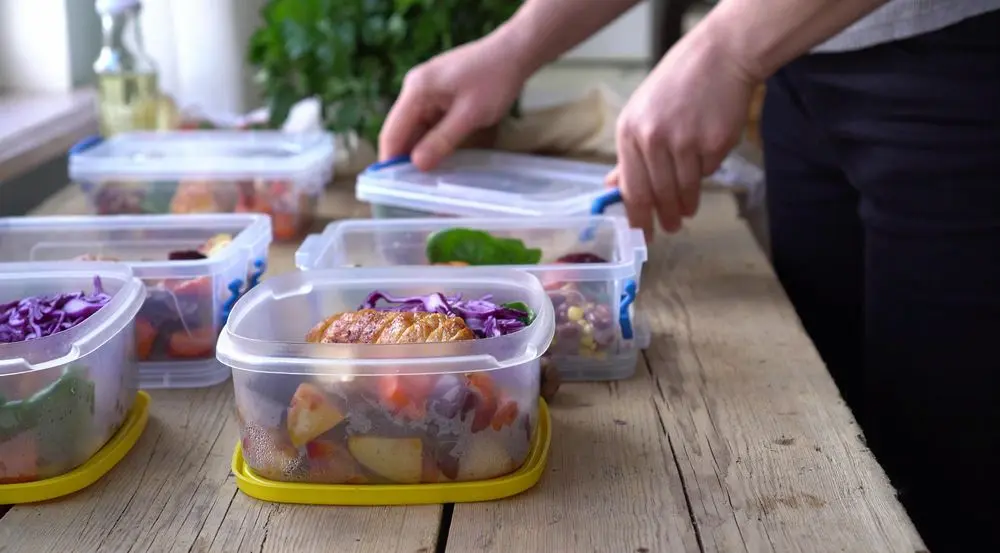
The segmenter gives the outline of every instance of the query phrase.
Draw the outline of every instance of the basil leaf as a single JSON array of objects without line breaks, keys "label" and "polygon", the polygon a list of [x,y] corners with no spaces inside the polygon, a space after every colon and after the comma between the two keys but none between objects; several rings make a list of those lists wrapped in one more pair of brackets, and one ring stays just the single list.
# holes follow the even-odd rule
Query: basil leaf
[{"label": "basil leaf", "polygon": [[462,262],[475,266],[488,265],[531,265],[538,264],[542,256],[542,250],[535,248],[528,248],[520,239],[504,238],[497,238],[484,231],[460,228],[453,228],[435,233],[428,238],[426,253],[428,261],[433,264],[439,263]]},{"label": "basil leaf", "polygon": [[520,320],[526,325],[530,325],[536,317],[535,313],[529,306],[522,302],[509,302],[501,305],[504,307],[524,312],[528,314]]}]

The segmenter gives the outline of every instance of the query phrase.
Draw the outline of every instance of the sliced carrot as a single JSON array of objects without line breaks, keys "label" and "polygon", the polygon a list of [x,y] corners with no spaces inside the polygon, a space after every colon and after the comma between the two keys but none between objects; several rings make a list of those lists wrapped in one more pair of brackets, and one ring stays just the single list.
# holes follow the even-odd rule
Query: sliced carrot
[{"label": "sliced carrot", "polygon": [[517,402],[510,399],[503,401],[491,420],[491,426],[493,430],[498,431],[505,426],[513,424],[519,413],[519,408]]},{"label": "sliced carrot", "polygon": [[198,328],[189,333],[183,330],[177,331],[171,334],[168,344],[168,353],[171,357],[187,359],[205,358],[213,356],[217,337],[213,329],[209,327]]},{"label": "sliced carrot", "polygon": [[208,298],[212,297],[213,282],[212,277],[206,276],[203,276],[192,279],[178,279],[167,281],[166,285],[174,294],[186,296],[196,296]]},{"label": "sliced carrot", "polygon": [[469,389],[478,396],[479,401],[476,402],[473,420],[471,427],[471,432],[479,432],[489,427],[497,408],[497,398],[495,386],[491,377],[484,373],[471,373],[466,375]]},{"label": "sliced carrot", "polygon": [[139,360],[143,361],[148,360],[152,352],[155,340],[158,334],[156,328],[147,320],[143,318],[136,318],[136,347]]},{"label": "sliced carrot", "polygon": [[387,375],[378,378],[378,393],[394,415],[401,415],[415,420],[423,417],[426,413],[426,402],[434,383],[434,378],[427,375]]},{"label": "sliced carrot", "polygon": [[272,219],[273,233],[275,240],[291,240],[298,236],[300,231],[298,222],[298,218],[296,214],[286,213],[276,213],[271,216]]}]

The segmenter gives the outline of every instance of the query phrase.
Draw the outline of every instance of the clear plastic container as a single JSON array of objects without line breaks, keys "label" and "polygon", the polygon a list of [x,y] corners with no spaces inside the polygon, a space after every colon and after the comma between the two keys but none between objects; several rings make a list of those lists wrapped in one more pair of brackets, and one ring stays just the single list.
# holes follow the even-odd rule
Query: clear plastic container
[{"label": "clear plastic container", "polygon": [[[78,268],[94,259],[126,262],[148,287],[148,297],[137,317],[137,354],[140,360],[140,386],[145,389],[206,387],[228,380],[231,371],[215,359],[215,342],[229,311],[239,296],[257,283],[266,269],[268,249],[271,242],[271,226],[268,217],[256,214],[205,214],[188,216],[148,215],[46,217],[16,217],[0,219],[0,261],[59,261],[68,267]],[[220,234],[232,240],[202,259],[169,260],[170,253],[196,250]]]},{"label": "clear plastic container", "polygon": [[[528,247],[542,250],[539,264],[514,266],[539,277],[555,305],[556,331],[550,354],[562,377],[568,380],[610,380],[626,378],[634,373],[639,351],[649,345],[649,328],[641,321],[634,321],[634,302],[643,266],[647,259],[647,248],[641,231],[629,228],[626,219],[610,216],[578,216],[557,218],[493,218],[377,220],[348,220],[331,223],[322,234],[308,236],[296,254],[296,266],[302,270],[348,267],[428,266],[428,240],[437,232],[457,228],[484,231],[495,237],[519,239]],[[602,259],[570,260],[562,260],[564,256],[586,253]]]},{"label": "clear plastic container", "polygon": [[[428,217],[561,217],[590,214],[595,201],[608,193],[604,178],[613,167],[605,165],[545,157],[480,150],[460,150],[448,158],[435,170],[428,172],[419,171],[406,156],[375,164],[357,177],[356,198],[371,204],[373,217],[378,219]],[[614,215],[622,215],[621,205],[608,212]]]},{"label": "clear plastic container", "polygon": [[[448,267],[406,269],[351,269],[296,272],[269,279],[240,299],[218,341],[218,358],[232,368],[244,459],[257,474],[273,481],[333,484],[415,484],[490,480],[516,471],[528,456],[538,417],[541,354],[547,349],[554,331],[554,311],[538,279],[526,273],[512,270],[456,271]],[[491,294],[496,303],[523,302],[537,314],[525,329],[501,337],[427,344],[375,345],[306,343],[306,334],[319,322],[336,313],[356,310],[373,290],[401,296],[424,295],[438,292],[470,298]]]},{"label": "clear plastic container", "polygon": [[95,277],[99,277],[103,290],[111,296],[109,303],[78,325],[46,337],[15,343],[0,343],[0,485],[43,480],[64,474],[83,464],[102,448],[122,425],[137,395],[137,363],[135,335],[135,317],[145,299],[145,288],[128,267],[120,264],[98,263],[85,267],[56,263],[0,263],[0,305],[33,296],[94,291]]},{"label": "clear plastic container", "polygon": [[176,131],[156,133],[125,133],[106,140],[95,137],[80,142],[70,151],[69,174],[88,197],[97,215],[118,214],[262,213],[272,216],[275,239],[288,240],[301,236],[312,223],[320,194],[333,175],[335,142],[329,133],[288,134],[275,131]]}]

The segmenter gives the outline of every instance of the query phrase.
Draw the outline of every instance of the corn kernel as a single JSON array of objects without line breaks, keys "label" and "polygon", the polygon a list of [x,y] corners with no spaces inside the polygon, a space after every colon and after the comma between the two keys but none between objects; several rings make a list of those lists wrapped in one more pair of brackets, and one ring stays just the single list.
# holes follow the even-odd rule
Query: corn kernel
[{"label": "corn kernel", "polygon": [[571,306],[567,311],[567,315],[570,321],[578,321],[582,320],[584,316],[584,312],[582,308],[578,306]]}]

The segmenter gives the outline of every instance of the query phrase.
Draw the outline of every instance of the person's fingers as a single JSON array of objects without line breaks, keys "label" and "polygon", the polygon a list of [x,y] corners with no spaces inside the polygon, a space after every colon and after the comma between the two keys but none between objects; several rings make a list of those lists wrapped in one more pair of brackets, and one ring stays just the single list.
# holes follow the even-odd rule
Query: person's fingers
[{"label": "person's fingers", "polygon": [[673,158],[678,193],[680,213],[684,217],[692,217],[698,209],[700,198],[701,164],[701,158],[693,151],[677,153]]},{"label": "person's fingers", "polygon": [[620,186],[620,171],[619,166],[616,165],[606,176],[604,180],[605,186],[611,188],[615,188]]},{"label": "person's fingers", "polygon": [[654,199],[645,163],[637,146],[628,135],[619,136],[618,145],[618,166],[620,170],[620,188],[622,192],[623,201],[631,226],[642,229],[648,241],[653,239],[653,203]]},{"label": "person's fingers", "polygon": [[379,135],[378,156],[381,161],[397,156],[410,154],[412,150],[426,131],[426,124],[423,118],[426,99],[421,99],[421,94],[411,89],[404,89],[390,110],[384,123]]},{"label": "person's fingers", "polygon": [[651,142],[643,149],[645,165],[650,178],[650,182],[655,202],[655,208],[662,228],[668,232],[675,232],[681,228],[680,208],[675,176],[673,167],[674,163],[669,150],[664,146]]},{"label": "person's fingers", "polygon": [[476,109],[468,102],[459,101],[454,104],[437,124],[419,140],[412,153],[412,161],[420,170],[429,170],[433,168],[445,157],[451,154],[463,140],[479,127],[479,120]]}]

